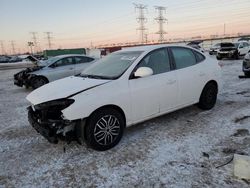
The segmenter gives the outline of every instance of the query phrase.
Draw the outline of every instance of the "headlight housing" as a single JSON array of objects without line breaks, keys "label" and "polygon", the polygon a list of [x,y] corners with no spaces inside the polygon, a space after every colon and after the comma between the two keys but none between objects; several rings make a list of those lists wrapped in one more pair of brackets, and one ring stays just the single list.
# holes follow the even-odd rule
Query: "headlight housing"
[{"label": "headlight housing", "polygon": [[34,106],[35,110],[41,110],[49,108],[51,109],[60,110],[60,111],[66,108],[72,104],[73,104],[75,100],[74,99],[70,99],[62,98],[64,99],[59,99],[45,102]]}]

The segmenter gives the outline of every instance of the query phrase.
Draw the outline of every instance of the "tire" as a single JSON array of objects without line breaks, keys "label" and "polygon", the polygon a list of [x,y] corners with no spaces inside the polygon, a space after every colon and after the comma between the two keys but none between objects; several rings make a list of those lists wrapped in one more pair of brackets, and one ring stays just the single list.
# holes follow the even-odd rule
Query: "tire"
[{"label": "tire", "polygon": [[244,72],[244,74],[246,77],[250,77],[250,72]]},{"label": "tire", "polygon": [[204,110],[208,110],[212,109],[215,105],[216,104],[217,96],[218,91],[217,86],[215,83],[211,82],[207,83],[205,87],[204,87],[199,100],[198,107]]},{"label": "tire", "polygon": [[31,81],[31,87],[34,89],[36,89],[48,83],[49,82],[45,79],[47,78],[39,77],[34,77]]},{"label": "tire", "polygon": [[[95,150],[102,151],[104,151],[112,148],[118,144],[121,139],[122,138],[125,125],[125,120],[121,113],[120,113],[116,110],[112,108],[103,108],[96,111],[91,115],[87,121],[85,132],[86,142],[88,146]],[[112,128],[110,130],[110,127],[114,127]]]},{"label": "tire", "polygon": [[216,56],[217,60],[221,60],[222,58],[220,56]]},{"label": "tire", "polygon": [[235,54],[235,59],[238,60],[240,55],[238,52]]}]

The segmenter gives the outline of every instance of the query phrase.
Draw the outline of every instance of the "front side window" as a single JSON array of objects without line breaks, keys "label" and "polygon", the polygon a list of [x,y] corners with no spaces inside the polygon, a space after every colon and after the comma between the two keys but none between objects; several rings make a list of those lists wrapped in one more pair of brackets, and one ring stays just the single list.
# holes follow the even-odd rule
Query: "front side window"
[{"label": "front side window", "polygon": [[78,64],[90,62],[94,60],[93,58],[85,57],[75,57],[75,63]]},{"label": "front side window", "polygon": [[139,64],[137,67],[137,68],[144,67],[148,67],[152,69],[153,71],[153,75],[159,74],[170,71],[171,70],[170,65],[169,57],[168,54],[167,49],[159,49],[161,50],[156,50],[150,53],[145,57],[143,59]]},{"label": "front side window", "polygon": [[71,65],[74,63],[73,60],[73,58],[71,57],[67,57],[69,58],[64,58],[59,60],[53,64],[53,67],[58,67],[62,66]]},{"label": "front side window", "polygon": [[180,69],[188,67],[196,64],[196,58],[194,54],[191,49],[178,47],[172,47],[171,49],[176,66],[176,69]]},{"label": "front side window", "polygon": [[83,77],[95,78],[100,79],[115,79],[121,76],[132,64],[137,58],[141,55],[142,51],[127,51],[121,52],[123,51],[119,52],[115,52],[99,60],[89,67],[82,72],[81,75]]}]

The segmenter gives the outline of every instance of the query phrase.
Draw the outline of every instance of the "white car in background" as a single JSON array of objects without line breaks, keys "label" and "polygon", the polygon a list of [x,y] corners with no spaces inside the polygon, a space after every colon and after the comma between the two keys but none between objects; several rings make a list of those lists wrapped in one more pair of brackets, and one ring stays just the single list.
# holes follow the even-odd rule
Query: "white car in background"
[{"label": "white car in background", "polygon": [[84,55],[76,55],[73,54],[69,55],[62,55],[53,57],[45,61],[38,62],[36,66],[34,67],[23,70],[14,75],[14,84],[21,87],[26,85],[26,88],[31,87],[35,89],[42,86],[43,85],[53,81],[56,80],[70,76],[79,74],[86,68],[96,60],[97,59]]},{"label": "white car in background", "polygon": [[81,142],[85,141],[91,148],[98,150],[106,150],[115,146],[120,140],[126,127],[191,105],[196,104],[202,109],[208,110],[214,107],[217,99],[217,95],[220,84],[220,78],[221,72],[217,60],[212,59],[199,51],[190,47],[182,46],[159,45],[137,47],[129,48],[115,52],[101,59],[86,69],[78,76],[73,76],[50,83],[35,90],[27,96],[27,100],[32,104],[28,109],[28,115],[30,124],[51,143],[57,143],[59,138],[64,137],[71,140],[75,139]]}]

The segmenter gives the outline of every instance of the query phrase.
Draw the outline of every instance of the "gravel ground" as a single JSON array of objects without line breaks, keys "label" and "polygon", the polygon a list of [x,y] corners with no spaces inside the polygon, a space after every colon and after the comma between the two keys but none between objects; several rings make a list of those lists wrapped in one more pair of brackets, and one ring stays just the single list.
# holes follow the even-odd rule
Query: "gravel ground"
[{"label": "gravel ground", "polygon": [[56,145],[50,144],[28,124],[26,107],[29,105],[25,98],[27,94],[32,91],[14,86],[12,78],[14,73],[19,70],[0,70],[0,77],[0,187],[83,187],[242,187],[250,187],[250,181],[233,178],[233,163],[217,168],[230,160],[234,153],[250,155],[250,79],[239,79],[238,75],[242,74],[241,69],[241,60],[236,61],[226,60],[220,62],[222,66],[224,86],[219,95],[217,105],[211,111],[203,111],[194,106],[189,107],[178,111],[128,128],[119,145],[109,151],[98,152],[73,142],[69,144],[62,142]]}]

